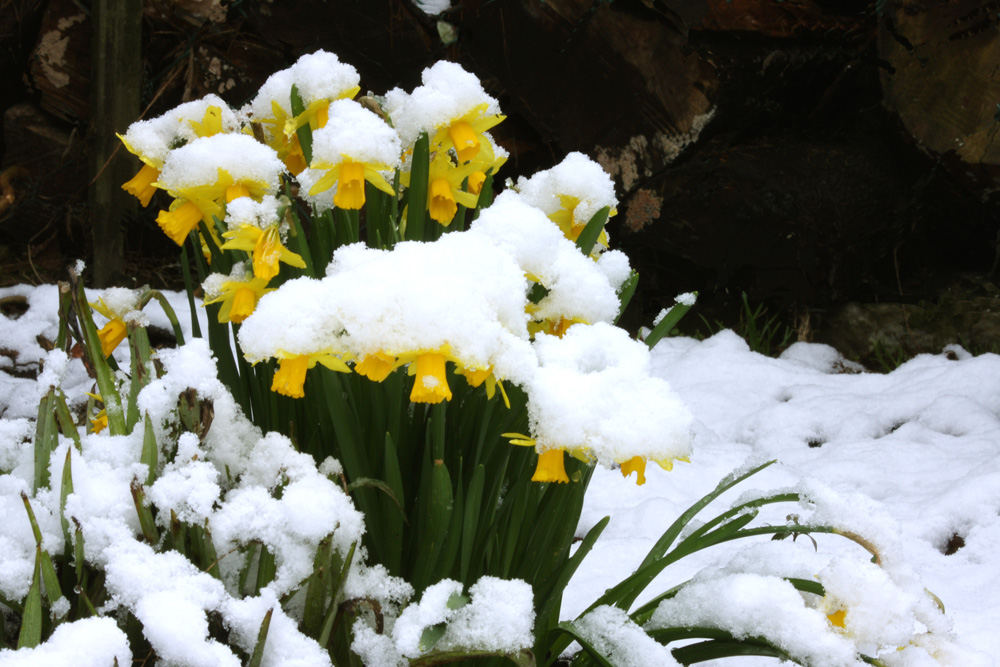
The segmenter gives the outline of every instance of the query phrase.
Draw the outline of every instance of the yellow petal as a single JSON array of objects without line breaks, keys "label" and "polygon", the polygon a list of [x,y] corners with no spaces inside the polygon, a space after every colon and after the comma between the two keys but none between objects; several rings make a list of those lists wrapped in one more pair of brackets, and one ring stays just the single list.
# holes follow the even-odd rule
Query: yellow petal
[{"label": "yellow petal", "polygon": [[846,610],[841,609],[827,616],[830,623],[835,626],[841,628],[845,628]]},{"label": "yellow petal", "polygon": [[157,218],[157,223],[167,236],[173,240],[180,247],[190,233],[202,219],[203,215],[200,209],[189,201],[172,211],[160,211]]},{"label": "yellow petal", "polygon": [[138,198],[143,207],[147,207],[157,188],[152,185],[159,177],[160,171],[146,164],[145,163],[138,173],[130,180],[122,185],[122,189]]},{"label": "yellow petal", "polygon": [[262,232],[255,243],[253,254],[253,269],[255,277],[269,280],[279,273],[279,262],[283,249],[276,224],[272,225]]},{"label": "yellow petal", "polygon": [[477,369],[473,370],[463,369],[462,372],[471,387],[479,387],[492,373],[492,368],[486,368],[484,369]]},{"label": "yellow petal", "polygon": [[569,479],[566,473],[564,463],[564,454],[562,450],[555,449],[542,452],[539,456],[535,472],[530,481],[541,482],[569,483]]},{"label": "yellow petal", "polygon": [[378,352],[374,354],[367,355],[358,362],[354,368],[355,372],[375,382],[381,382],[386,379],[393,369],[396,361],[394,356],[382,352]]},{"label": "yellow petal", "polygon": [[430,200],[429,205],[430,217],[441,224],[446,225],[450,223],[454,217],[457,211],[457,205],[449,183],[446,179],[440,178],[432,181],[430,185],[429,194]]},{"label": "yellow petal", "polygon": [[307,356],[301,355],[295,357],[280,360],[279,366],[274,375],[271,390],[283,395],[295,398],[305,397],[303,388],[309,361]]},{"label": "yellow petal", "polygon": [[645,473],[646,463],[644,458],[640,456],[636,456],[621,464],[621,471],[624,477],[629,477],[632,472],[637,472],[637,477],[636,483],[640,486],[646,483]]},{"label": "yellow petal", "polygon": [[353,210],[361,209],[365,202],[365,175],[364,164],[356,162],[346,162],[341,165],[338,181],[337,191],[334,196],[334,205],[339,208]]},{"label": "yellow petal", "polygon": [[240,323],[253,313],[257,300],[257,293],[250,287],[242,287],[235,290],[231,307],[228,316],[229,321],[236,323]]},{"label": "yellow petal", "polygon": [[486,179],[486,174],[481,171],[474,171],[468,178],[468,192],[476,195],[480,194]]},{"label": "yellow petal", "polygon": [[410,397],[411,402],[436,404],[452,398],[452,393],[448,384],[445,371],[445,356],[439,353],[425,353],[419,355],[416,360],[416,377]]},{"label": "yellow petal", "polygon": [[126,336],[127,328],[125,324],[121,319],[116,318],[111,320],[97,332],[101,345],[102,353],[105,357],[109,357]]},{"label": "yellow petal", "polygon": [[464,163],[470,161],[478,154],[480,147],[480,142],[475,132],[467,122],[460,121],[453,124],[449,127],[448,132],[454,146],[460,163]]},{"label": "yellow petal", "polygon": [[227,203],[244,196],[250,196],[250,191],[248,187],[242,183],[235,183],[235,184],[228,186],[225,191],[225,198]]}]

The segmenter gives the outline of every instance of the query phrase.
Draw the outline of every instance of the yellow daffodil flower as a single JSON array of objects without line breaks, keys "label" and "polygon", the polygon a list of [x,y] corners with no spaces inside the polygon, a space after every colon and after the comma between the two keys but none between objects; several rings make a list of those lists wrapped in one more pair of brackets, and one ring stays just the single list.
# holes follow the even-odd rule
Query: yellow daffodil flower
[{"label": "yellow daffodil flower", "polygon": [[269,292],[274,291],[274,288],[266,288],[269,279],[254,277],[247,281],[229,281],[222,283],[221,292],[217,297],[204,302],[205,305],[220,302],[222,303],[218,316],[218,322],[223,323],[229,322],[240,323],[253,312],[260,297]]},{"label": "yellow daffodil flower", "polygon": [[840,609],[827,615],[828,621],[834,626],[841,629],[845,629],[846,627],[845,622],[847,613],[845,609]]},{"label": "yellow daffodil flower", "polygon": [[[142,206],[147,207],[157,189],[155,183],[159,177],[162,161],[152,159],[144,156],[131,145],[122,135],[117,135],[128,150],[143,161],[144,165],[136,175],[121,186],[125,191],[139,199]],[[191,127],[198,137],[212,136],[222,132],[222,115],[221,108],[213,105],[207,107],[201,121],[187,120]]]},{"label": "yellow daffodil flower", "polygon": [[395,368],[399,366],[395,356],[382,352],[378,352],[364,356],[354,367],[355,372],[375,382],[381,382],[387,378]]},{"label": "yellow daffodil flower", "polygon": [[410,395],[410,402],[436,404],[452,398],[452,393],[448,384],[446,374],[446,359],[444,354],[433,352],[420,354],[416,357],[415,364],[410,365],[410,374],[416,376],[413,388]]},{"label": "yellow daffodil flower", "polygon": [[228,241],[222,245],[221,249],[242,250],[252,254],[252,264],[255,277],[268,281],[279,273],[279,263],[283,262],[297,268],[305,268],[306,264],[301,256],[288,250],[281,242],[280,236],[277,225],[272,225],[263,230],[253,225],[241,225],[238,229],[226,231],[223,235]]},{"label": "yellow daffodil flower", "polygon": [[471,173],[468,178],[467,186],[468,192],[469,192],[478,196],[481,192],[487,176],[485,172],[477,170]]},{"label": "yellow daffodil flower", "polygon": [[125,338],[127,333],[127,327],[123,320],[114,317],[97,332],[101,344],[102,354],[108,358]]},{"label": "yellow daffodil flower", "polygon": [[539,453],[536,469],[530,481],[539,482],[569,483],[569,478],[565,472],[564,451],[557,449],[553,449]]},{"label": "yellow daffodil flower", "polygon": [[226,170],[218,168],[216,182],[168,191],[176,198],[167,211],[160,211],[156,221],[166,235],[179,245],[183,245],[186,238],[203,219],[210,228],[214,226],[213,217],[222,219],[224,214],[223,204],[243,196],[249,196],[259,201],[270,189],[266,183],[246,180],[236,181]]},{"label": "yellow daffodil flower", "polygon": [[467,208],[475,208],[478,202],[478,194],[461,191],[462,183],[467,178],[477,169],[478,165],[469,165],[458,167],[453,165],[449,156],[440,151],[430,163],[428,174],[428,185],[427,208],[431,218],[444,226],[450,224],[457,212],[457,205],[460,204]]},{"label": "yellow daffodil flower", "polygon": [[350,210],[361,209],[365,202],[365,193],[364,182],[367,181],[383,192],[395,196],[393,188],[379,172],[391,170],[387,165],[363,163],[346,157],[336,164],[322,163],[313,164],[315,169],[328,171],[309,189],[309,195],[314,196],[329,189],[336,183],[337,190],[334,196],[334,205],[341,209]]},{"label": "yellow daffodil flower", "polygon": [[138,173],[131,179],[122,185],[122,189],[139,199],[142,206],[145,207],[150,203],[152,197],[157,189],[153,184],[159,177],[160,172],[157,168],[153,167],[148,164],[144,164]]},{"label": "yellow daffodil flower", "polygon": [[500,114],[492,115],[484,115],[489,105],[484,103],[477,106],[462,116],[439,128],[430,139],[430,147],[432,151],[438,150],[445,153],[448,149],[454,148],[460,163],[465,163],[475,158],[479,153],[484,139],[482,133],[492,128],[504,120],[505,116]]},{"label": "yellow daffodil flower", "polygon": [[[567,238],[576,242],[589,220],[579,222],[575,217],[575,210],[580,202],[578,197],[566,195],[559,195],[561,208],[547,217],[557,224]],[[607,232],[602,229],[597,241],[600,246],[607,248],[609,242]],[[611,210],[609,217],[614,215],[617,211]]]},{"label": "yellow daffodil flower", "polygon": [[646,480],[645,476],[646,460],[640,456],[635,456],[628,460],[621,463],[621,469],[622,475],[626,478],[630,476],[632,472],[637,472],[637,477],[636,484],[640,486],[645,484]]},{"label": "yellow daffodil flower", "polygon": [[313,368],[317,363],[335,371],[350,373],[350,369],[342,359],[328,352],[320,352],[309,354],[291,355],[279,358],[279,365],[273,377],[271,390],[280,394],[293,398],[304,398],[304,386],[307,370]]}]

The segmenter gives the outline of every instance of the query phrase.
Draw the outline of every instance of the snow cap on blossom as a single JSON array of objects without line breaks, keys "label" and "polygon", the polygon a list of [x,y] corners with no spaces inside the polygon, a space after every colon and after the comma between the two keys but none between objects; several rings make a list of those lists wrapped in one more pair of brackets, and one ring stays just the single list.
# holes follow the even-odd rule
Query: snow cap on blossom
[{"label": "snow cap on blossom", "polygon": [[272,102],[276,103],[287,115],[291,112],[290,88],[295,85],[306,107],[318,100],[334,100],[346,97],[353,97],[359,90],[360,77],[356,69],[351,65],[341,62],[335,54],[321,50],[301,56],[291,67],[272,74],[260,88],[257,96],[244,108],[243,112],[249,112],[251,119],[261,119],[271,117],[273,112]]},{"label": "snow cap on blossom", "polygon": [[159,168],[171,150],[200,138],[220,133],[239,132],[239,122],[236,114],[218,95],[210,94],[201,99],[182,104],[154,119],[140,120],[132,124],[121,138],[128,149],[152,167]]},{"label": "snow cap on blossom", "polygon": [[408,93],[398,88],[389,91],[385,97],[385,109],[402,138],[404,146],[411,146],[423,131],[430,135],[460,119],[468,122],[500,115],[500,109],[498,101],[486,93],[477,77],[463,69],[460,65],[446,61],[439,61],[422,72],[422,85]]},{"label": "snow cap on blossom", "polygon": [[256,141],[250,136],[242,134],[221,134],[196,140],[171,152],[164,163],[157,185],[171,192],[178,192],[191,188],[214,184],[219,181],[219,170],[224,171],[236,183],[245,183],[257,198],[267,194],[274,194],[278,188],[280,175],[284,170],[284,166],[272,149]]}]

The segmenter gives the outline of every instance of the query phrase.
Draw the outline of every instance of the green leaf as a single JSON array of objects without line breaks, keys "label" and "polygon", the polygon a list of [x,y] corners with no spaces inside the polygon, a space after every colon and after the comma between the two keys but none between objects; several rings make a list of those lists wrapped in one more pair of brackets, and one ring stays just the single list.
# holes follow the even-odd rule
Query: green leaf
[{"label": "green leaf", "polygon": [[71,464],[71,456],[74,448],[69,447],[67,451],[63,469],[60,492],[60,519],[66,545],[70,545],[69,521],[65,513],[65,509],[68,496],[73,493],[73,488]]},{"label": "green leaf", "polygon": [[588,222],[576,240],[576,244],[585,255],[589,255],[593,249],[598,240],[610,213],[610,207],[606,206],[596,212]]},{"label": "green leaf", "polygon": [[620,305],[619,310],[614,322],[616,324],[623,314],[631,300],[636,290],[639,279],[639,274],[633,270],[619,288],[617,294]]},{"label": "green leaf", "polygon": [[182,328],[179,323],[176,313],[167,299],[159,290],[151,289],[145,292],[140,299],[140,304],[145,304],[150,299],[154,299],[158,302],[171,325],[176,341],[178,347],[183,346],[185,341]]},{"label": "green leaf", "polygon": [[81,441],[80,436],[72,415],[66,402],[65,396],[61,389],[57,389],[54,395],[54,400],[56,411],[56,415],[61,432],[73,440],[75,448],[80,452],[81,446]]},{"label": "green leaf", "polygon": [[264,648],[274,608],[270,608],[264,615],[259,631],[257,640],[252,654],[247,664],[247,667],[259,667],[262,661]]},{"label": "green leaf", "polygon": [[42,632],[42,604],[41,600],[40,555],[42,551],[39,546],[37,549],[32,582],[25,600],[20,632],[17,645],[17,649],[37,647],[40,643]]},{"label": "green leaf", "polygon": [[[312,160],[312,133],[311,128],[307,122],[296,131],[306,164],[311,164]],[[306,107],[296,85],[293,84],[290,91],[290,95],[291,111],[293,116],[297,116],[305,111]],[[283,132],[283,127],[278,129]]]},{"label": "green leaf", "polygon": [[140,463],[145,464],[148,469],[145,485],[150,486],[156,481],[158,473],[158,448],[156,440],[155,433],[151,419],[147,412],[144,418],[144,433],[143,444],[140,457]]},{"label": "green leaf", "polygon": [[580,644],[583,649],[596,663],[602,667],[616,667],[587,640],[580,635],[575,625],[571,622],[558,623],[558,628],[569,635]]},{"label": "green leaf", "polygon": [[[646,345],[651,349],[666,335],[675,327],[691,308],[693,304],[689,305],[679,303],[675,303],[654,327],[645,340]],[[696,297],[698,293],[694,293]]]},{"label": "green leaf", "polygon": [[407,191],[407,202],[405,234],[405,240],[425,240],[425,234],[428,182],[429,160],[429,140],[426,133],[422,133],[414,145],[411,165],[410,182]]},{"label": "green leaf", "polygon": [[159,538],[159,534],[150,508],[145,502],[145,496],[144,487],[138,479],[133,479],[130,485],[130,489],[139,520],[141,529],[145,540],[151,545],[157,545]]},{"label": "green leaf", "polygon": [[58,432],[53,407],[55,388],[52,388],[40,401],[38,410],[34,451],[34,466],[33,493],[49,485],[49,463],[52,452],[58,444]]},{"label": "green leaf", "polygon": [[345,558],[331,598],[331,602],[318,639],[319,644],[324,647],[329,646],[330,636],[334,627],[336,615],[348,573],[352,564],[357,544],[353,542]]},{"label": "green leaf", "polygon": [[422,633],[419,642],[419,648],[421,652],[426,652],[430,651],[446,632],[447,627],[445,623],[440,623],[435,625],[426,627]]}]

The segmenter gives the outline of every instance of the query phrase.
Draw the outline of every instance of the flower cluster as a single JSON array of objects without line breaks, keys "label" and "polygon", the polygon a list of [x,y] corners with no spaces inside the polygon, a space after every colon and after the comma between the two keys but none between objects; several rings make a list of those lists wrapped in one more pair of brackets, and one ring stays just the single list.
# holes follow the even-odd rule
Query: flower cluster
[{"label": "flower cluster", "polygon": [[[148,133],[170,134],[169,149],[156,151],[158,173],[152,184],[175,198],[157,221],[179,246],[198,229],[203,249],[234,253],[237,258],[203,280],[207,304],[219,303],[217,321],[240,324],[237,340],[248,361],[277,360],[270,389],[295,399],[305,396],[306,377],[316,365],[382,382],[398,370],[413,377],[410,402],[436,404],[451,400],[456,377],[508,402],[504,381],[526,390],[532,435],[514,434],[514,444],[533,444],[539,455],[535,481],[568,482],[562,455],[616,466],[642,484],[647,460],[666,466],[688,454],[687,429],[690,417],[664,383],[650,379],[647,348],[612,326],[622,306],[617,293],[631,274],[626,256],[609,249],[604,223],[617,204],[612,179],[591,159],[573,152],[558,166],[522,180],[488,206],[480,206],[479,193],[508,157],[487,132],[503,120],[497,100],[486,93],[477,78],[454,63],[440,62],[423,71],[421,85],[409,92],[396,88],[381,98],[353,99],[360,89],[357,71],[322,50],[271,76],[251,103],[236,113],[217,100],[134,125],[123,138],[130,147],[155,145]],[[335,238],[332,255],[321,254],[321,237],[311,234],[307,244],[294,209],[311,204],[313,227]],[[411,229],[417,207],[450,234],[423,236]],[[401,215],[379,228],[379,211],[366,204],[372,196],[382,208],[402,208]],[[591,246],[580,251],[581,232],[594,219],[600,227]],[[358,225],[363,210],[369,244],[363,244],[342,226]],[[476,218],[465,231],[459,210],[473,210]],[[295,233],[297,254],[285,246]],[[203,113],[200,125],[187,118],[194,113]],[[373,243],[373,228],[386,234]]]}]

